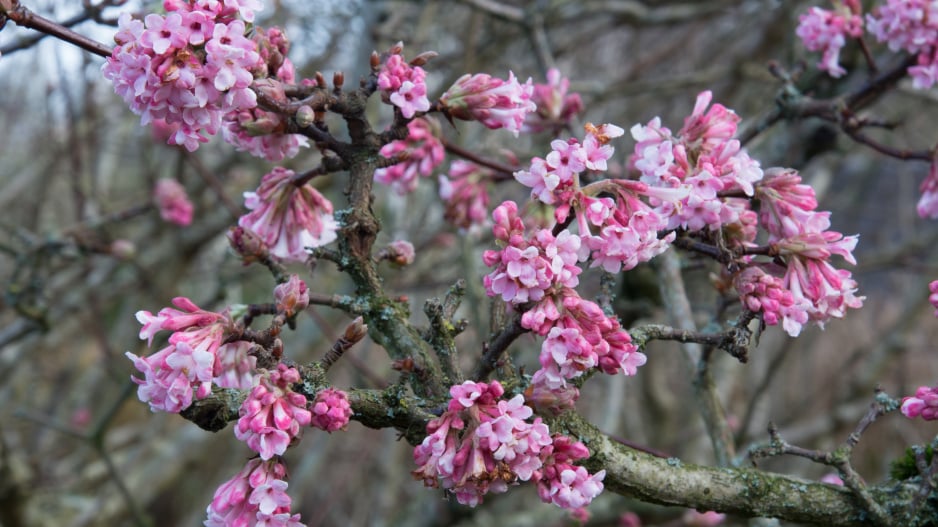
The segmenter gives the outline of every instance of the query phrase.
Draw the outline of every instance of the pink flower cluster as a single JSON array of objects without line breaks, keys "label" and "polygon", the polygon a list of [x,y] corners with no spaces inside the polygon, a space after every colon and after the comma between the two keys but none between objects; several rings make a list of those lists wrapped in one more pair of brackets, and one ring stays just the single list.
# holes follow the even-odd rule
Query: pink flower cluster
[{"label": "pink flower cluster", "polygon": [[817,7],[810,8],[808,12],[799,17],[800,22],[796,32],[797,36],[801,38],[806,48],[811,51],[823,51],[823,57],[817,68],[836,78],[843,75],[847,72],[838,62],[841,49],[845,46],[847,37],[858,38],[863,34],[863,20],[860,14],[861,8],[857,0],[849,0],[845,3],[835,2],[837,6],[834,11],[827,10]]},{"label": "pink flower cluster", "polygon": [[734,285],[745,308],[753,312],[761,312],[766,324],[772,326],[777,325],[781,322],[783,328],[792,336],[799,334],[802,326],[808,322],[808,306],[804,303],[796,303],[796,299],[792,292],[785,288],[783,279],[784,269],[773,263],[755,264],[746,267],[734,277]]},{"label": "pink flower cluster", "polygon": [[399,108],[405,118],[412,118],[418,112],[427,112],[430,108],[430,102],[427,97],[426,72],[419,66],[408,64],[401,55],[402,45],[398,44],[392,51],[379,72],[377,83],[384,100]]},{"label": "pink flower cluster", "polygon": [[375,174],[375,181],[383,184],[392,186],[397,193],[403,195],[411,192],[416,188],[418,176],[430,176],[435,168],[441,164],[445,156],[445,149],[438,137],[440,133],[438,125],[435,121],[425,118],[417,118],[408,123],[408,135],[406,139],[393,141],[383,146],[379,152],[383,157],[390,159],[398,158],[399,162],[389,167],[376,169]]},{"label": "pink flower cluster", "polygon": [[537,389],[554,391],[562,401],[568,390],[567,381],[573,379],[594,368],[611,375],[621,372],[629,376],[636,375],[638,367],[646,363],[646,358],[631,341],[631,337],[614,318],[608,317],[596,303],[583,299],[571,289],[556,297],[545,299],[522,316],[522,325],[546,337],[542,345],[539,360],[542,367],[532,377],[532,385]]},{"label": "pink flower cluster", "polygon": [[161,118],[174,132],[168,139],[169,144],[181,145],[191,152],[220,129],[224,114],[252,108],[256,105],[256,95],[250,88],[254,78],[253,71],[261,66],[256,43],[245,37],[246,29],[244,20],[253,21],[253,8],[261,6],[257,0],[199,0],[194,2],[174,1],[166,2],[167,15],[150,14],[142,21],[133,19],[126,13],[119,18],[119,30],[115,37],[117,45],[102,68],[105,77],[113,82],[115,90],[140,117],[143,125]]},{"label": "pink flower cluster", "polygon": [[[838,232],[828,230],[830,226],[829,213],[816,211],[817,202],[812,187],[801,184],[801,177],[792,169],[771,169],[756,190],[756,196],[761,202],[759,221],[769,234],[768,242],[776,249],[785,267],[781,285],[793,295],[794,303],[767,320],[783,318],[786,331],[794,337],[800,333],[803,316],[793,315],[791,309],[803,310],[811,320],[821,325],[832,317],[842,318],[847,308],[860,308],[865,298],[854,296],[857,286],[849,271],[834,268],[830,262],[832,255],[839,255],[852,264],[857,264],[852,253],[858,240],[857,236],[845,236]],[[770,305],[762,303],[764,313]],[[779,269],[762,267],[767,271]]]},{"label": "pink flower cluster", "polygon": [[739,141],[731,138],[736,134],[739,117],[732,111],[719,104],[711,105],[712,93],[705,90],[698,95],[692,114],[685,119],[684,125],[675,137],[668,128],[661,126],[660,119],[656,117],[645,126],[635,125],[630,132],[637,142],[630,160],[631,165],[641,173],[640,180],[651,186],[684,190],[687,196],[679,200],[653,200],[657,213],[668,219],[667,229],[681,228],[692,231],[707,230],[714,231],[743,223],[748,210],[746,202],[732,201],[722,198],[720,193],[741,192],[748,196],[753,195],[753,184],[762,179],[763,173],[758,163],[742,150]]},{"label": "pink flower cluster", "polygon": [[725,522],[726,518],[725,514],[712,511],[707,511],[703,512],[691,509],[686,512],[682,517],[682,520],[685,526],[690,527],[714,527]]},{"label": "pink flower cluster", "polygon": [[307,248],[325,245],[336,239],[337,225],[333,217],[333,204],[308,183],[298,186],[293,182],[294,172],[278,166],[262,178],[261,184],[255,192],[244,192],[245,205],[251,212],[240,217],[238,225],[252,232],[266,244],[271,255],[284,260],[302,262],[308,257]]},{"label": "pink flower cluster", "polygon": [[216,491],[211,503],[206,510],[207,518],[203,524],[207,527],[250,527],[254,526],[275,527],[303,527],[299,514],[290,514],[291,498],[287,495],[286,468],[276,460],[262,460],[256,458],[248,461],[244,468],[230,480],[222,484]]},{"label": "pink flower cluster", "polygon": [[327,388],[318,393],[313,403],[311,411],[312,415],[311,425],[331,433],[336,431],[345,429],[352,415],[352,411],[347,394],[343,391],[332,388]]},{"label": "pink flower cluster", "polygon": [[307,400],[303,395],[292,391],[291,385],[300,381],[301,377],[297,370],[280,363],[276,371],[266,372],[258,376],[258,382],[243,403],[239,411],[240,417],[235,427],[235,434],[238,439],[245,442],[249,447],[260,454],[261,459],[266,460],[283,454],[292,441],[300,436],[302,428],[311,424],[312,414],[307,408]]},{"label": "pink flower cluster", "polygon": [[472,506],[479,505],[487,492],[504,493],[510,484],[532,480],[545,488],[542,499],[562,507],[573,509],[585,506],[602,490],[601,482],[604,472],[591,476],[581,467],[573,467],[569,462],[588,457],[589,453],[581,443],[572,448],[577,455],[568,455],[573,440],[557,435],[552,438],[546,425],[537,417],[528,423],[534,412],[524,404],[523,395],[517,395],[508,400],[501,399],[505,391],[498,382],[482,383],[467,381],[450,389],[451,399],[445,412],[427,425],[428,437],[414,449],[414,458],[418,468],[412,473],[430,487],[440,487],[454,494],[460,503]]},{"label": "pink flower cluster", "polygon": [[187,195],[184,187],[177,181],[173,179],[164,178],[157,181],[153,193],[154,199],[160,212],[162,220],[182,226],[186,226],[191,223],[193,215],[193,206]]},{"label": "pink flower cluster", "polygon": [[485,74],[463,75],[441,96],[440,101],[445,107],[446,115],[463,120],[477,120],[490,129],[505,128],[517,136],[523,125],[528,114],[537,110],[537,106],[532,100],[534,88],[530,78],[525,84],[520,84],[511,71],[507,81]]},{"label": "pink flower cluster", "polygon": [[934,420],[938,419],[938,386],[934,387],[922,386],[915,391],[915,396],[903,397],[900,409],[903,414],[909,418],[913,418],[921,416],[924,420]]},{"label": "pink flower cluster", "polygon": [[525,239],[523,222],[518,215],[517,205],[511,201],[505,201],[493,211],[495,239],[503,247],[500,251],[488,250],[483,255],[483,260],[487,266],[496,268],[484,278],[484,286],[490,296],[500,295],[507,302],[518,304],[541,300],[544,296],[562,288],[575,288],[578,283],[578,276],[582,270],[576,264],[582,255],[580,238],[565,229],[555,237],[549,230],[539,230],[530,241]]},{"label": "pink flower cluster", "polygon": [[528,132],[537,132],[550,131],[555,134],[567,127],[573,118],[583,110],[583,104],[579,93],[569,93],[569,79],[562,77],[560,71],[555,68],[550,68],[547,73],[547,84],[534,84],[531,100],[536,106],[536,111],[528,114],[523,126],[522,130]]},{"label": "pink flower cluster", "polygon": [[535,476],[539,496],[543,502],[553,504],[567,510],[575,511],[583,508],[602,492],[605,469],[590,475],[586,469],[580,466],[573,465],[573,462],[588,458],[590,453],[584,444],[562,435],[554,435],[551,443],[542,452],[543,465],[537,472]]},{"label": "pink flower cluster", "polygon": [[[663,252],[675,235],[671,233],[662,239],[658,239],[658,231],[668,228],[667,216],[661,215],[641,198],[658,203],[670,203],[686,197],[688,193],[685,189],[657,188],[632,180],[604,179],[581,188],[580,176],[584,171],[601,172],[608,170],[607,161],[615,151],[609,141],[624,134],[624,130],[612,124],[597,126],[586,124],[586,138],[581,142],[574,138],[564,141],[556,140],[551,143],[552,152],[543,159],[534,157],[529,170],[517,171],[514,175],[518,181],[532,189],[531,197],[555,206],[554,216],[557,222],[565,222],[571,213],[575,213],[583,246],[592,254],[592,267],[601,266],[608,271],[617,272],[623,268],[627,270]],[[616,197],[594,197],[605,192]]]},{"label": "pink flower cluster", "polygon": [[917,56],[918,65],[910,67],[908,71],[912,78],[914,87],[921,89],[928,89],[938,81],[938,5],[929,0],[888,0],[866,16],[867,29],[881,42],[886,43],[892,51],[902,50]]},{"label": "pink flower cluster", "polygon": [[468,161],[460,160],[454,160],[450,166],[448,175],[439,175],[439,194],[444,203],[444,219],[450,223],[462,229],[469,229],[473,226],[482,224],[486,221],[490,197],[488,192],[487,183],[493,175],[492,171]]},{"label": "pink flower cluster", "polygon": [[203,310],[186,297],[177,297],[172,300],[177,309],[169,307],[164,308],[155,315],[148,311],[137,311],[136,318],[143,325],[139,336],[151,346],[154,336],[161,331],[172,331],[166,347],[143,359],[129,352],[125,354],[144,375],[143,379],[131,377],[139,386],[138,397],[150,405],[151,410],[177,413],[191,405],[195,388],[195,398],[200,399],[209,395],[213,381],[221,387],[250,387],[255,358],[246,354],[251,344],[244,342],[223,343],[234,327],[227,312],[216,313]]}]

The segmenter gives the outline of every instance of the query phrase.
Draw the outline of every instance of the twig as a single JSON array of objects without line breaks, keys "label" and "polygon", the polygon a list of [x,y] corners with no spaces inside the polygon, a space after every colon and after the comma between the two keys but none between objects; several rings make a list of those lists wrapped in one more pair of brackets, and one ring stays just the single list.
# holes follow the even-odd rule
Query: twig
[{"label": "twig", "polygon": [[59,23],[47,19],[29,10],[17,0],[0,0],[0,14],[4,15],[10,20],[20,26],[36,30],[47,35],[53,36],[77,46],[85,50],[105,58],[111,56],[112,48],[78,33]]},{"label": "twig", "polygon": [[512,318],[506,326],[493,338],[489,342],[485,344],[483,355],[473,376],[476,381],[482,381],[494,370],[497,365],[502,354],[513,341],[529,330],[521,326],[521,313],[517,312]]}]

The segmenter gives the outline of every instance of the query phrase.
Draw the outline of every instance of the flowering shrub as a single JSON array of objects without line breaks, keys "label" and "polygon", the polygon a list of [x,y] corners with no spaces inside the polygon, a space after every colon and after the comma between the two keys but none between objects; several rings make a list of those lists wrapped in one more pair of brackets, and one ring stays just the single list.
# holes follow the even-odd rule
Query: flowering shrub
[{"label": "flowering shrub", "polygon": [[[306,436],[325,442],[327,435],[305,429],[355,433],[352,419],[374,428],[395,427],[413,447],[414,478],[471,508],[529,481],[540,499],[586,523],[588,506],[606,489],[689,508],[679,521],[687,525],[719,525],[727,519],[721,511],[811,521],[872,519],[884,525],[898,512],[892,502],[879,504],[850,464],[850,452],[869,423],[896,409],[909,418],[938,419],[938,388],[923,386],[900,403],[881,393],[859,429],[838,450],[827,453],[791,446],[770,426],[768,447],[753,447],[751,458],[793,453],[836,468],[843,490],[796,480],[738,470],[733,433],[708,365],[719,349],[745,363],[766,326],[779,326],[790,338],[845,317],[867,300],[850,270],[860,237],[833,230],[837,222],[797,169],[765,165],[746,146],[772,120],[741,129],[746,120],[703,89],[679,128],[669,129],[658,115],[637,124],[577,122],[588,106],[557,68],[548,69],[545,84],[467,72],[444,90],[434,90],[433,51],[406,60],[401,43],[371,56],[363,80],[350,90],[343,75],[302,77],[288,57],[289,43],[283,30],[255,25],[258,0],[166,0],[163,14],[120,15],[115,42],[101,71],[125,103],[170,144],[194,152],[216,132],[237,149],[277,164],[311,149],[289,166],[318,163],[306,171],[273,165],[244,196],[244,209],[227,238],[243,264],[261,263],[275,279],[271,301],[204,309],[183,295],[158,312],[138,311],[139,337],[158,350],[142,357],[130,352],[138,398],[153,411],[175,412],[215,432],[232,421],[234,436],[253,452],[241,471],[219,487],[206,511],[205,526],[302,525],[288,491],[286,454]],[[874,55],[861,41],[865,32],[909,58],[889,74],[872,76],[858,91],[820,102],[798,88],[796,75],[773,68],[784,87],[773,118],[825,118],[854,140],[890,156],[932,163],[917,210],[922,217],[938,217],[938,170],[934,152],[896,151],[863,135],[872,122],[858,112],[905,76],[918,90],[932,87],[938,77],[938,27],[934,2],[884,1],[865,14],[859,2],[844,0],[828,9],[813,7],[800,17],[797,32],[807,50],[824,54],[817,68],[836,78],[856,75],[840,63],[856,41],[875,73]],[[576,412],[582,388],[599,374],[635,377],[647,362],[670,360],[646,348],[654,340],[680,341],[720,468],[682,468],[680,460],[606,436]],[[438,184],[439,203],[429,210],[459,229],[459,236],[488,245],[482,252],[465,251],[466,267],[487,266],[480,285],[456,280],[444,299],[431,298],[424,304],[425,327],[413,321],[408,297],[391,293],[390,272],[423,273],[422,250],[438,240],[381,235],[379,217],[387,192],[373,182],[389,186],[403,204],[420,184]],[[399,380],[381,389],[337,389],[328,372],[365,335],[386,350]],[[311,349],[318,359],[301,364],[280,335],[304,322],[310,305],[329,306],[355,318],[328,349]],[[675,328],[627,316],[614,299],[619,276],[634,270],[659,273],[659,290]],[[505,151],[499,161],[451,140],[457,120],[477,123],[518,148],[530,143],[534,156]],[[719,302],[702,332],[682,280],[679,251],[709,273],[708,293]],[[193,205],[176,179],[161,179],[152,197],[162,219],[183,226],[198,222]],[[484,291],[492,303],[492,325],[472,331],[482,342],[479,351],[455,339],[470,323],[458,316],[461,299]],[[938,468],[918,466],[923,483],[906,515],[924,525],[935,504],[925,503]],[[294,270],[315,273],[319,265],[333,265],[352,281],[349,289],[315,276],[304,281]],[[338,209],[327,196],[332,190],[315,178],[341,180],[346,200]],[[763,489],[797,488],[805,501],[794,507]],[[525,358],[508,347],[527,332],[537,351]],[[116,242],[97,251],[133,257]],[[470,374],[462,357],[480,358]],[[928,299],[938,309],[937,280]],[[16,15],[2,0],[4,18]],[[318,319],[323,335],[333,329]]]}]

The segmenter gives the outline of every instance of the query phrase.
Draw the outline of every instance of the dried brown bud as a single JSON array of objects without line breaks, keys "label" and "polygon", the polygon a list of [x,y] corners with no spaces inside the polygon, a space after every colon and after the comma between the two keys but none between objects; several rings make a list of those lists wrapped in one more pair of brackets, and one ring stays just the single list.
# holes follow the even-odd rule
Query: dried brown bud
[{"label": "dried brown bud", "polygon": [[344,73],[340,71],[336,71],[338,72],[334,72],[333,79],[333,85],[336,90],[340,90],[344,84]]},{"label": "dried brown bud", "polygon": [[439,55],[434,51],[427,51],[420,54],[411,60],[409,64],[412,66],[423,66],[431,59]]},{"label": "dried brown bud", "polygon": [[391,368],[397,371],[406,372],[413,372],[415,367],[415,363],[412,357],[408,357],[403,359],[395,360],[391,363]]},{"label": "dried brown bud", "polygon": [[315,80],[318,88],[326,88],[327,86],[325,79],[322,73],[318,71],[315,74]]},{"label": "dried brown bud", "polygon": [[377,69],[380,65],[380,57],[376,51],[373,51],[370,57],[370,65],[372,69]]},{"label": "dried brown bud", "polygon": [[359,316],[351,322],[346,328],[342,338],[350,344],[354,344],[362,340],[367,334],[367,325],[363,323],[363,316]]},{"label": "dried brown bud", "polygon": [[388,53],[393,55],[394,54],[401,54],[403,50],[403,42],[400,41],[397,43],[389,49]]},{"label": "dried brown bud", "polygon": [[270,350],[273,357],[279,360],[283,354],[283,344],[280,338],[276,338],[273,343]]}]

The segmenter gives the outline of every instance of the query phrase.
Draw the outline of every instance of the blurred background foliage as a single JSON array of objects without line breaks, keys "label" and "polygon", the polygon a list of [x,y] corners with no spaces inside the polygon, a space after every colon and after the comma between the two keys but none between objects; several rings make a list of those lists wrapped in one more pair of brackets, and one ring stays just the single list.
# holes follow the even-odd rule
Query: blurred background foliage
[{"label": "blurred background foliage", "polygon": [[[181,294],[208,309],[271,300],[273,278],[260,267],[243,267],[228,249],[224,233],[242,211],[242,195],[273,167],[215,139],[192,154],[154,140],[100,77],[101,60],[48,38],[23,50],[16,49],[34,34],[9,24],[0,34],[0,287],[0,524],[6,526],[200,525],[216,486],[233,475],[251,454],[227,429],[213,435],[174,415],[151,414],[136,398],[124,352],[145,353],[133,315],[138,309],[156,311]],[[285,27],[300,77],[343,70],[350,86],[367,70],[369,54],[403,40],[407,57],[429,49],[440,53],[427,67],[431,91],[437,95],[463,72],[483,72],[544,82],[547,67],[558,67],[586,103],[582,122],[613,123],[626,128],[657,116],[676,131],[702,89],[741,116],[744,130],[773,108],[779,85],[766,66],[771,59],[788,69],[805,60],[809,68],[798,83],[806,92],[825,97],[865,81],[860,51],[849,45],[841,61],[852,73],[836,83],[810,69],[820,57],[807,54],[793,35],[798,16],[810,3],[752,0],[698,2],[606,0],[321,1],[267,0],[258,24]],[[864,308],[794,340],[771,327],[747,365],[720,354],[714,361],[720,393],[736,429],[739,451],[765,439],[768,420],[776,421],[785,439],[810,448],[832,448],[846,437],[868,406],[874,385],[900,396],[936,380],[935,337],[938,326],[926,301],[927,282],[938,277],[934,250],[938,228],[915,215],[916,190],[928,166],[891,160],[854,143],[823,122],[806,120],[781,122],[749,143],[750,154],[765,166],[794,166],[819,194],[822,210],[831,210],[834,230],[861,234],[855,275],[867,300]],[[487,498],[484,507],[465,509],[411,479],[412,449],[391,430],[369,430],[353,421],[347,432],[330,435],[312,429],[287,455],[294,506],[308,526],[333,525],[571,525],[563,511],[539,504],[531,486]],[[414,322],[425,324],[421,304],[464,276],[471,285],[461,314],[472,322],[458,341],[467,370],[480,355],[492,305],[481,287],[481,251],[492,245],[488,229],[463,233],[445,224],[434,178],[407,197],[376,187],[376,205],[384,222],[380,243],[407,238],[418,248],[416,263],[405,269],[383,269],[388,291],[410,297]],[[712,463],[713,452],[702,426],[676,343],[656,343],[647,349],[649,360],[636,377],[593,378],[577,407],[606,432],[689,462]],[[915,92],[903,83],[866,113],[902,124],[877,138],[899,148],[928,149],[938,140],[936,91]],[[864,436],[854,463],[870,483],[886,477],[889,462],[911,444],[929,440],[934,429],[892,414]],[[298,363],[320,358],[349,320],[341,312],[314,306],[284,338],[286,354]],[[443,129],[452,143],[496,158],[507,148],[520,160],[546,155],[550,137],[491,132],[472,122]],[[329,372],[336,387],[382,387],[397,378],[386,355],[366,338]],[[662,319],[651,272],[645,265],[618,279],[616,306],[628,325]],[[196,221],[187,229],[164,223],[149,203],[154,181],[165,176],[182,181],[196,205]],[[634,510],[649,524],[679,525],[683,510],[654,507],[608,493],[593,503],[591,525],[615,525],[620,514]],[[687,272],[700,327],[710,322],[717,300],[710,285],[712,264],[690,257]],[[159,2],[127,2],[73,28],[108,43],[119,8],[138,13],[159,9]],[[295,267],[314,292],[346,294],[352,289],[332,265],[322,261],[312,270]],[[59,0],[34,0],[26,6],[56,21],[80,15],[88,5]],[[764,467],[815,479],[826,471],[802,459],[766,461]],[[524,336],[513,347],[517,363],[535,369],[537,342]],[[342,209],[342,174],[315,182]],[[527,190],[511,183],[496,188],[492,206],[504,199],[526,200]],[[309,149],[284,165],[301,171],[316,166],[318,153]],[[372,119],[379,126],[389,121],[392,111],[373,99]],[[615,161],[623,165],[634,143],[628,137],[617,140]],[[599,292],[598,274],[586,273],[585,297]],[[873,49],[883,63],[897,60],[886,49]]]}]

